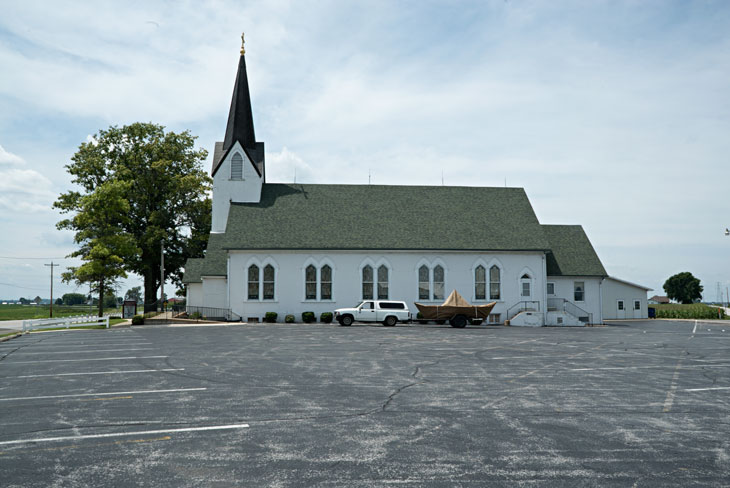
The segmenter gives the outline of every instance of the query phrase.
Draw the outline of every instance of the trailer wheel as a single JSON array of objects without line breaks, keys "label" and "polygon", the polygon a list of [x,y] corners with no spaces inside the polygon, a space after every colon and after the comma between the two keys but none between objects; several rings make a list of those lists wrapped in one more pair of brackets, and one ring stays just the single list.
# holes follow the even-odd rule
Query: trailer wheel
[{"label": "trailer wheel", "polygon": [[393,316],[389,316],[384,320],[383,325],[386,326],[391,327],[396,325],[397,322],[397,318]]},{"label": "trailer wheel", "polygon": [[341,317],[339,321],[340,325],[345,326],[350,326],[353,322],[353,317],[349,315],[345,315]]},{"label": "trailer wheel", "polygon": [[467,325],[467,320],[465,316],[463,315],[459,315],[450,320],[450,325],[455,328],[463,328]]}]

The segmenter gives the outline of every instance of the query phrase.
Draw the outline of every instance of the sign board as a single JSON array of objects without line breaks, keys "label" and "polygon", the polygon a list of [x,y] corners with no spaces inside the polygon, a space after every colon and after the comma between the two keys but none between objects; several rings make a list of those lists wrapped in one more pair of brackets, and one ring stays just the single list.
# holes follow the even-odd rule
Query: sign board
[{"label": "sign board", "polygon": [[123,319],[130,319],[136,314],[137,308],[137,304],[136,300],[125,300],[123,303]]}]

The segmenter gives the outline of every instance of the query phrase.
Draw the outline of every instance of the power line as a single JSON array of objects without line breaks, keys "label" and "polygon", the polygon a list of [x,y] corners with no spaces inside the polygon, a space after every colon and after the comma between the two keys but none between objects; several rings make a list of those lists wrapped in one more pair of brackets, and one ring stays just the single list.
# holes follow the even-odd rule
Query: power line
[{"label": "power line", "polygon": [[4,283],[0,282],[0,285],[5,286],[22,289],[37,291],[43,290],[45,289],[37,288],[32,288],[20,286],[8,283]]},{"label": "power line", "polygon": [[4,256],[0,256],[0,259],[6,259],[27,260],[52,260],[56,259],[61,260],[66,260],[71,258],[63,257],[18,257]]}]

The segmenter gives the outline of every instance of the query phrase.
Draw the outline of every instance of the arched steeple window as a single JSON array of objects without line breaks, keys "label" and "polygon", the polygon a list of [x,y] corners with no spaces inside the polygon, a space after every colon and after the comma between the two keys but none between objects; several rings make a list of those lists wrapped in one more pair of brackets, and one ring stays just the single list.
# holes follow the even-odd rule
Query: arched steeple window
[{"label": "arched steeple window", "polygon": [[231,180],[239,180],[243,179],[243,159],[240,153],[236,152],[232,157],[231,160]]}]

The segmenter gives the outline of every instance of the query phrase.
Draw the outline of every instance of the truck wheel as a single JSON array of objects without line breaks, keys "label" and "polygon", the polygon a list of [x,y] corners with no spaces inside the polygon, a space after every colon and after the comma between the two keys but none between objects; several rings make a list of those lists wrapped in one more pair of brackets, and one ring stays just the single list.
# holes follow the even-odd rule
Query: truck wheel
[{"label": "truck wheel", "polygon": [[391,327],[396,325],[397,322],[397,318],[393,316],[389,316],[384,320],[383,325],[386,326]]},{"label": "truck wheel", "polygon": [[462,315],[459,315],[455,317],[450,321],[451,326],[455,328],[463,328],[467,325],[467,321],[466,317]]},{"label": "truck wheel", "polygon": [[344,315],[346,316],[342,316],[339,321],[341,326],[349,326],[353,323],[353,319],[352,316],[348,315]]}]

